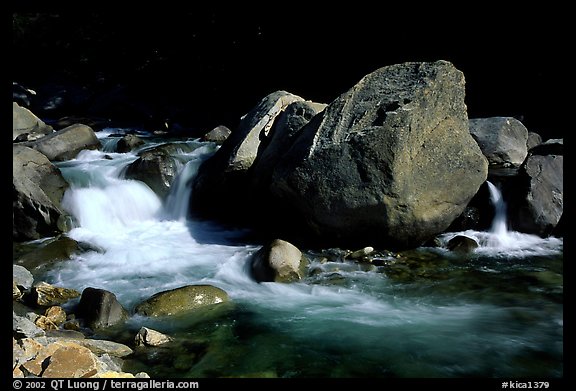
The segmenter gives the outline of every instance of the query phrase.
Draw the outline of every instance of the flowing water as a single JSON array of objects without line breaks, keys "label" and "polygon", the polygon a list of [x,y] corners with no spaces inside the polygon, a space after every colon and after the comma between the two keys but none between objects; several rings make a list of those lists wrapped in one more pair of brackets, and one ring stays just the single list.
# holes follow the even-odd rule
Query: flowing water
[{"label": "flowing water", "polygon": [[[142,182],[123,179],[123,169],[137,158],[137,152],[113,153],[113,142],[101,134],[104,151],[83,151],[77,158],[58,165],[71,185],[65,196],[64,207],[76,218],[78,226],[68,234],[72,239],[90,243],[101,250],[82,253],[47,270],[41,278],[53,284],[82,290],[88,286],[110,290],[130,312],[141,301],[158,292],[190,284],[211,284],[227,291],[232,304],[220,306],[218,311],[157,320],[134,315],[114,337],[130,345],[137,330],[144,325],[176,337],[169,347],[138,350],[126,363],[125,370],[148,372],[153,377],[472,377],[563,377],[563,239],[545,238],[507,231],[505,209],[498,190],[490,184],[497,215],[491,232],[468,231],[441,235],[442,244],[457,234],[473,237],[480,245],[472,254],[454,254],[442,247],[424,247],[395,254],[380,248],[370,262],[350,262],[342,249],[304,251],[310,260],[309,275],[299,283],[256,283],[247,272],[247,260],[262,244],[246,238],[247,230],[227,228],[210,221],[196,221],[187,216],[190,183],[200,163],[216,151],[214,144],[188,140],[194,151],[180,155],[182,168],[164,202]],[[144,149],[160,143],[148,139]]]}]

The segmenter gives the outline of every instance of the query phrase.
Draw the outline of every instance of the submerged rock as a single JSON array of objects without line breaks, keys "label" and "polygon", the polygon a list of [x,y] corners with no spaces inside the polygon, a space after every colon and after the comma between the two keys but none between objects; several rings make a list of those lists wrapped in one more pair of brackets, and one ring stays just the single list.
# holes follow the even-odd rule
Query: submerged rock
[{"label": "submerged rock", "polygon": [[142,315],[156,317],[174,315],[191,311],[205,307],[227,302],[229,299],[227,293],[221,289],[210,285],[188,285],[176,289],[160,292],[147,299],[135,307],[135,312]]},{"label": "submerged rock", "polygon": [[135,337],[135,345],[138,346],[144,345],[149,346],[159,346],[171,341],[172,341],[172,338],[164,334],[152,329],[146,327],[142,327],[138,332]]}]

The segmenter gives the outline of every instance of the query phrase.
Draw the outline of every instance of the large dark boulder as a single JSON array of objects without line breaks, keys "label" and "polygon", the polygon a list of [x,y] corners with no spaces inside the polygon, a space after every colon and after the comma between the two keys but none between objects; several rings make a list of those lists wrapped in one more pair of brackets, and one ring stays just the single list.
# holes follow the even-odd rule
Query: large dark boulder
[{"label": "large dark boulder", "polygon": [[118,301],[115,294],[106,290],[89,287],[83,290],[80,301],[76,310],[78,317],[82,318],[89,328],[96,329],[112,326],[125,321],[128,317],[128,313]]},{"label": "large dark boulder", "polygon": [[379,244],[401,247],[417,246],[446,229],[463,210],[487,178],[488,162],[469,132],[463,73],[446,60],[432,63],[406,63],[381,68],[366,76],[310,121],[292,147],[278,164],[273,172],[271,190],[277,204],[291,209],[300,222],[299,229],[307,228],[313,236],[334,243],[352,242],[356,245]]},{"label": "large dark boulder", "polygon": [[544,237],[553,233],[555,228],[559,223],[563,213],[563,140],[548,140],[547,142],[531,149],[529,155],[521,166],[517,176],[508,186],[510,222],[511,228],[521,232],[537,234]]},{"label": "large dark boulder", "polygon": [[512,166],[519,167],[527,156],[528,130],[521,122],[514,118],[510,117],[490,117],[488,118],[477,118],[469,120],[470,132],[473,138],[477,141],[480,148],[488,160],[490,165],[507,166]]},{"label": "large dark boulder", "polygon": [[19,145],[13,145],[13,240],[18,241],[32,240],[55,235],[66,229],[65,221],[67,214],[62,210],[61,201],[68,184],[62,176],[59,169],[52,164],[44,154],[27,147]]}]

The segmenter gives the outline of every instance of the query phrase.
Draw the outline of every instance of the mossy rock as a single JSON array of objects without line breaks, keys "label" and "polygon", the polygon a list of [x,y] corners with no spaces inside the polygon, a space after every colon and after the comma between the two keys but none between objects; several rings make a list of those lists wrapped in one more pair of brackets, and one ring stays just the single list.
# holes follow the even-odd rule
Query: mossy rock
[{"label": "mossy rock", "polygon": [[226,302],[229,300],[227,293],[221,289],[210,285],[188,285],[176,289],[160,292],[152,296],[140,304],[135,308],[135,312],[142,315],[155,317],[175,315]]}]

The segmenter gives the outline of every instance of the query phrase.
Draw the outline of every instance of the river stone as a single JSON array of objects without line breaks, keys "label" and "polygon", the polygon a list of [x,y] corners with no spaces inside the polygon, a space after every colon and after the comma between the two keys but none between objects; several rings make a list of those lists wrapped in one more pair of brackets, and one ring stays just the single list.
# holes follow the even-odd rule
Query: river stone
[{"label": "river stone", "polygon": [[17,259],[16,263],[32,270],[39,267],[62,261],[69,260],[76,254],[82,251],[82,248],[78,242],[66,236],[61,236],[53,240],[48,241],[46,244],[27,253]]},{"label": "river stone", "polygon": [[447,248],[451,251],[461,253],[470,253],[474,251],[479,245],[477,241],[472,238],[462,235],[456,235],[455,237],[449,240],[447,244]]},{"label": "river stone", "polygon": [[31,273],[25,267],[18,265],[13,265],[13,281],[17,286],[27,290],[31,288],[33,283],[34,279]]},{"label": "river stone", "polygon": [[195,148],[179,143],[165,144],[140,152],[138,159],[128,165],[124,174],[125,178],[138,180],[143,182],[161,198],[166,198],[170,190],[171,186],[179,171],[185,162],[179,161],[175,155],[179,153],[185,153],[192,152]]},{"label": "river stone", "polygon": [[469,129],[472,136],[477,142],[484,155],[487,157],[490,165],[509,166],[519,167],[527,156],[528,133],[527,129],[521,122],[514,118],[510,117],[490,117],[488,118],[478,118],[469,120]]},{"label": "river stone", "polygon": [[125,321],[128,317],[128,313],[118,301],[114,293],[105,290],[89,287],[83,290],[80,301],[76,310],[77,317],[84,319],[87,326],[93,329],[97,329],[111,326]]},{"label": "river stone", "polygon": [[203,141],[214,142],[218,144],[222,144],[230,135],[232,133],[230,129],[224,125],[220,125],[205,134],[202,138]]},{"label": "river stone", "polygon": [[541,155],[531,154],[521,166],[516,181],[510,186],[514,202],[509,203],[510,225],[512,230],[534,234],[544,237],[550,235],[558,224],[563,213],[563,155]]},{"label": "river stone", "polygon": [[69,345],[73,344],[87,348],[94,354],[99,355],[107,354],[114,357],[124,357],[133,353],[133,350],[129,347],[123,344],[107,340],[91,339],[64,338],[52,337],[47,337],[47,343],[57,343],[63,345]]},{"label": "river stone", "polygon": [[138,332],[135,337],[135,345],[138,346],[144,345],[149,346],[159,346],[168,342],[172,341],[172,338],[164,334],[152,329],[146,327],[142,327]]},{"label": "river stone", "polygon": [[276,239],[269,244],[264,246],[251,256],[250,262],[252,274],[255,280],[259,282],[290,282],[300,280],[304,275],[303,270],[306,265],[302,252],[294,245],[284,240]]},{"label": "river stone", "polygon": [[28,109],[19,105],[15,102],[13,102],[13,140],[24,138],[26,140],[32,135],[38,135],[43,136],[52,132],[53,128],[46,124]]},{"label": "river stone", "polygon": [[465,100],[464,75],[449,62],[439,61],[431,63],[412,62],[383,67],[364,77],[353,87],[335,100],[305,126],[300,136],[276,167],[272,176],[271,191],[277,206],[291,210],[292,222],[282,221],[282,224],[301,231],[307,226],[308,235],[329,244],[363,246],[368,243],[391,247],[416,247],[445,230],[461,213],[487,177],[488,163],[469,131]]},{"label": "river stone", "polygon": [[50,306],[62,304],[67,302],[70,300],[80,296],[79,292],[73,289],[57,287],[44,282],[40,282],[32,287],[32,296],[35,304],[42,306]]},{"label": "river stone", "polygon": [[174,315],[225,302],[229,300],[226,292],[219,288],[209,285],[188,285],[176,289],[160,292],[152,296],[140,304],[135,308],[135,312],[142,315],[155,317],[162,316]]},{"label": "river stone", "polygon": [[60,219],[65,215],[61,203],[65,191],[68,187],[68,184],[61,174],[59,169],[52,164],[43,154],[30,148],[19,145],[13,145],[13,240],[18,241],[33,240],[49,236],[53,236],[62,232],[62,228],[59,224]]},{"label": "river stone", "polygon": [[72,345],[59,347],[49,358],[46,368],[42,374],[42,378],[80,378],[89,377],[97,373],[97,360],[90,350],[82,346],[71,344]]},{"label": "river stone", "polygon": [[[248,114],[243,117],[239,124],[214,155],[205,161],[200,167],[193,183],[193,206],[197,211],[205,213],[210,212],[221,213],[222,206],[227,204],[230,194],[234,194],[235,205],[241,205],[243,200],[251,197],[252,193],[246,186],[247,176],[261,148],[262,141],[268,138],[276,118],[292,103],[305,100],[300,97],[285,91],[276,91],[264,97]],[[238,212],[243,208],[232,207]]]},{"label": "river stone", "polygon": [[30,320],[25,317],[17,315],[13,310],[13,334],[19,338],[28,337],[34,338],[37,337],[45,337],[45,332],[37,326]]},{"label": "river stone", "polygon": [[101,149],[101,144],[94,132],[89,126],[81,124],[74,124],[58,131],[52,133],[36,141],[24,143],[24,145],[28,146],[42,153],[51,161],[63,161],[72,159],[76,157],[80,151],[87,149]]},{"label": "river stone", "polygon": [[116,152],[121,153],[125,153],[133,150],[145,144],[143,140],[137,136],[132,134],[129,134],[119,139],[116,145]]},{"label": "river stone", "polygon": [[542,138],[538,133],[530,131],[528,131],[527,148],[528,151],[534,147],[542,143]]}]

